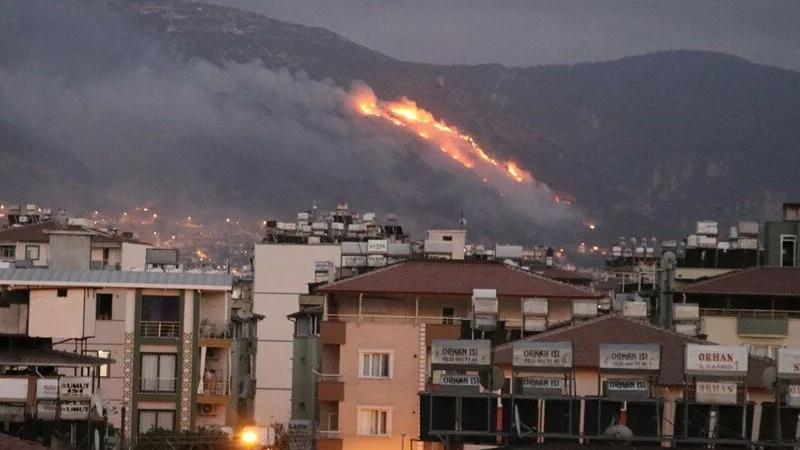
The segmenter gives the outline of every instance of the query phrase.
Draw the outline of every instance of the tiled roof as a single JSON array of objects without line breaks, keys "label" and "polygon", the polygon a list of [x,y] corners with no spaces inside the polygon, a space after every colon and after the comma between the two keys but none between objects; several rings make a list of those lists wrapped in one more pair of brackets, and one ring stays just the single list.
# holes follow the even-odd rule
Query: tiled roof
[{"label": "tiled roof", "polygon": [[562,298],[596,298],[600,296],[591,291],[562,283],[519,269],[498,263],[452,261],[406,261],[350,278],[335,282],[319,288],[319,292],[328,293],[346,292],[353,293],[386,293],[432,295],[472,295],[474,289],[496,289],[498,296]]},{"label": "tiled roof", "polygon": [[128,287],[145,288],[150,287],[164,289],[197,289],[226,291],[232,289],[232,276],[226,273],[208,272],[178,272],[91,270],[35,269],[5,269],[0,271],[0,285],[26,285],[64,287]]},{"label": "tiled roof", "polygon": [[[649,343],[661,345],[661,369],[659,379],[661,384],[672,385],[682,384],[684,379],[685,347],[687,343],[712,344],[709,342],[686,336],[639,321],[626,318],[616,314],[602,316],[561,328],[555,329],[525,338],[526,340],[548,342],[571,341],[575,350],[573,355],[575,367],[596,368],[599,362],[599,344],[640,344]],[[761,385],[761,373],[769,364],[766,359],[750,357],[748,384]],[[513,343],[498,346],[495,351],[495,363],[502,365],[512,365]]]},{"label": "tiled roof", "polygon": [[590,275],[576,270],[567,270],[555,267],[551,267],[541,271],[537,271],[535,272],[547,278],[558,280],[587,281],[593,281],[594,278]]},{"label": "tiled roof", "polygon": [[736,271],[684,286],[680,291],[689,294],[743,295],[755,296],[800,297],[800,267],[760,267]]},{"label": "tiled roof", "polygon": [[10,350],[0,350],[0,365],[9,366],[27,366],[50,367],[85,367],[98,366],[109,363],[115,362],[115,360],[108,358],[99,358],[99,357],[68,352],[46,349],[14,349]]}]

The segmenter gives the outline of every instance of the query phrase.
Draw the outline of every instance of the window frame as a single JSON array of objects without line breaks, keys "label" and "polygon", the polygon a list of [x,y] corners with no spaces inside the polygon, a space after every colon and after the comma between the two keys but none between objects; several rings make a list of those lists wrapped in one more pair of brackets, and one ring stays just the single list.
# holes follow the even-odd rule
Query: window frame
[{"label": "window frame", "polygon": [[[40,259],[41,252],[40,245],[26,245],[25,248],[25,260],[32,261],[39,261]],[[36,258],[33,258],[29,257],[29,251],[33,249],[37,250],[36,251]]]},{"label": "window frame", "polygon": [[[780,250],[781,248],[780,257],[780,267],[797,267],[797,251],[798,240],[796,235],[790,234],[780,234]],[[791,255],[792,263],[791,265],[784,265],[784,243],[789,241],[793,242],[794,253]]]},{"label": "window frame", "polygon": [[[141,352],[139,360],[139,392],[142,393],[169,394],[174,394],[178,393],[178,367],[179,363],[177,353]],[[173,388],[172,390],[160,390],[161,372],[161,356],[172,356],[175,360],[172,378],[163,378],[166,380],[172,380]],[[142,376],[144,372],[144,364],[145,356],[156,356],[156,389],[152,390],[143,388],[145,378]]]},{"label": "window frame", "polygon": [[[97,350],[85,350],[82,354],[89,356],[107,358],[111,358],[111,351],[109,350],[95,349]],[[110,364],[104,364],[99,367],[99,378],[110,378]],[[93,368],[84,367],[80,369],[81,376],[92,376]],[[102,352],[106,355],[101,355]]]},{"label": "window frame", "polygon": [[[104,321],[109,320],[113,320],[113,313],[114,293],[96,293],[95,296],[95,320],[99,320]],[[110,297],[109,313],[107,318],[101,318],[99,307],[100,303],[99,302],[100,295],[105,297],[108,296]]]},{"label": "window frame", "polygon": [[[392,436],[393,407],[382,405],[357,405],[356,410],[356,433],[358,436],[373,437],[386,437],[388,438]],[[379,414],[384,413],[386,417],[385,422],[384,433],[380,433],[374,434],[364,430],[365,428],[369,428],[369,424],[362,424],[362,412],[375,412]]]},{"label": "window frame", "polygon": [[[393,379],[394,365],[394,350],[378,349],[360,349],[358,352],[358,378],[362,379],[381,380],[388,380]],[[364,373],[364,365],[365,359],[368,355],[372,358],[376,355],[387,355],[387,376],[377,376],[369,375]],[[370,369],[372,369],[373,359],[370,362]]]},{"label": "window frame", "polygon": [[[16,245],[15,245],[3,244],[5,245],[0,245],[0,258],[5,259],[12,259],[16,258]],[[6,253],[6,250],[10,250],[10,252]]]},{"label": "window frame", "polygon": [[[176,419],[176,410],[168,409],[139,409],[137,419],[137,434],[140,435],[144,434],[154,429],[160,428],[158,426],[159,420],[159,414],[172,414],[171,427],[168,431],[175,431]],[[141,428],[142,421],[141,419],[142,413],[155,413],[155,426],[143,432]]]}]

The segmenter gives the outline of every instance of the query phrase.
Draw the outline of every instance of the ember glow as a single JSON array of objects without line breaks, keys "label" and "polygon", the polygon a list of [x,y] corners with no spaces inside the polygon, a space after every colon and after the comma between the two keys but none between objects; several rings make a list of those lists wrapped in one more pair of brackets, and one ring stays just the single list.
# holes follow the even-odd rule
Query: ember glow
[{"label": "ember glow", "polygon": [[476,173],[485,171],[498,173],[507,178],[521,184],[534,184],[535,180],[530,172],[522,168],[514,161],[500,161],[488,153],[470,136],[461,132],[457,127],[447,124],[443,120],[437,119],[429,112],[417,106],[415,102],[406,98],[396,101],[386,102],[380,101],[370,93],[359,93],[356,97],[357,110],[363,115],[380,118],[401,128],[406,128],[424,140],[430,141],[451,158],[467,169],[475,169]]}]

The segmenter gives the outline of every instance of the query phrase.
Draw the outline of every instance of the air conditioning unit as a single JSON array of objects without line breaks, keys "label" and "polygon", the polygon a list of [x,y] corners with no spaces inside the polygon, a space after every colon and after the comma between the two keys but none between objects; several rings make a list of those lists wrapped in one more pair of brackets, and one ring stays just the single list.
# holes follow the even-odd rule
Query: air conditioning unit
[{"label": "air conditioning unit", "polygon": [[201,403],[198,407],[200,416],[212,416],[216,415],[216,405],[212,404],[205,403]]}]

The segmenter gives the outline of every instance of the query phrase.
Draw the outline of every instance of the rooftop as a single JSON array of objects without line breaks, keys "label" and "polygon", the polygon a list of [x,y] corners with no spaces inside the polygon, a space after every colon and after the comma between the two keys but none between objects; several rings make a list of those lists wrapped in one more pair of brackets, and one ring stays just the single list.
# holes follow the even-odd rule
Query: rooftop
[{"label": "rooftop", "polygon": [[111,243],[120,244],[123,242],[150,245],[132,237],[128,238],[121,235],[85,227],[78,225],[59,225],[54,222],[51,221],[34,224],[8,228],[4,230],[0,230],[0,242],[17,242],[48,243],[52,232],[63,232],[87,234],[92,234],[92,242],[101,243]]},{"label": "rooftop", "polygon": [[108,358],[102,358],[74,353],[47,349],[11,349],[9,350],[0,350],[0,365],[5,366],[24,366],[47,367],[91,367],[115,362],[115,360]]},{"label": "rooftop", "polygon": [[688,294],[737,295],[783,297],[800,297],[800,267],[757,267],[732,272],[682,287],[679,291]]},{"label": "rooftop", "polygon": [[405,261],[370,272],[323,286],[317,290],[323,293],[350,293],[440,295],[472,295],[474,289],[496,289],[499,297],[592,298],[601,297],[597,293],[553,280],[530,272],[500,263],[488,262],[444,261]]},{"label": "rooftop", "polygon": [[[548,331],[525,338],[526,340],[548,342],[571,341],[576,350],[573,355],[575,367],[596,368],[599,364],[599,344],[660,344],[662,363],[659,378],[661,384],[676,385],[684,383],[685,347],[686,343],[713,344],[706,341],[690,337],[668,330],[657,327],[641,321],[625,318],[619,315],[611,314]],[[757,385],[761,384],[763,370],[770,364],[768,360],[751,356],[749,365],[748,384]],[[502,365],[512,365],[513,343],[498,346],[495,351],[495,363]]]},{"label": "rooftop", "polygon": [[0,273],[0,285],[56,287],[85,287],[108,288],[114,287],[131,288],[192,289],[227,291],[232,289],[233,278],[231,274],[215,272],[190,272],[126,271],[84,270],[45,269],[2,269]]}]

